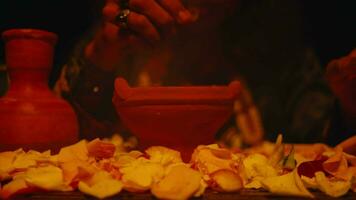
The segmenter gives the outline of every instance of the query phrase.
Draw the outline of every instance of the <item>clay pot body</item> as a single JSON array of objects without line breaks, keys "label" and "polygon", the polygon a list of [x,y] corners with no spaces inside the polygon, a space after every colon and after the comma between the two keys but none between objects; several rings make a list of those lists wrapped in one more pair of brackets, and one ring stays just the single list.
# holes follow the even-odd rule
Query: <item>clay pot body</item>
[{"label": "clay pot body", "polygon": [[182,156],[183,160],[188,162],[193,151],[198,145],[207,145],[215,142],[215,136],[218,130],[227,120],[231,115],[233,111],[233,104],[240,92],[240,86],[239,82],[235,81],[228,86],[199,86],[195,87],[191,86],[185,87],[145,87],[131,88],[124,79],[118,78],[115,82],[115,89],[113,101],[120,118],[124,124],[132,133],[138,137],[140,150],[144,150],[148,147],[157,145],[164,146],[180,151]]},{"label": "clay pot body", "polygon": [[77,141],[78,137],[78,125],[76,115],[70,104],[54,95],[48,85],[48,78],[52,65],[54,46],[58,37],[54,34],[46,31],[30,29],[16,29],[5,31],[2,36],[5,42],[6,63],[10,81],[9,91],[0,100],[0,150],[14,150],[18,148],[31,149],[42,151],[50,149],[56,151],[65,145],[71,144]]}]

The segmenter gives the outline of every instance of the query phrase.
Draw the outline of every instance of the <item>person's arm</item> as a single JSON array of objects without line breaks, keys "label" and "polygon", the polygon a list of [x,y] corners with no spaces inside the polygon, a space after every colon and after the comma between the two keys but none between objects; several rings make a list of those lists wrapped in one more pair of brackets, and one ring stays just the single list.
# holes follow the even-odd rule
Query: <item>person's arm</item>
[{"label": "person's arm", "polygon": [[333,92],[338,99],[339,100],[343,115],[346,123],[356,130],[356,86],[356,48],[350,54],[341,58],[333,60],[328,64],[326,73],[326,77],[328,81],[330,87]]},{"label": "person's arm", "polygon": [[344,57],[337,59],[333,60],[328,64],[326,72],[326,77],[329,85],[337,100],[334,111],[333,116],[330,123],[329,132],[329,140],[336,144],[349,137],[356,135],[356,79],[356,48],[348,55]]}]

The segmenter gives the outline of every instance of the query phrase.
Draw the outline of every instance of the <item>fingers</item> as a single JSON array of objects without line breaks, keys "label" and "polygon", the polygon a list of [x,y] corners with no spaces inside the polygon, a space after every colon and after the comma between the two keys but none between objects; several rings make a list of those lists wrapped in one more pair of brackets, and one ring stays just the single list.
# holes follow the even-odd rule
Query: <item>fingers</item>
[{"label": "fingers", "polygon": [[146,17],[143,15],[138,14],[132,11],[128,17],[128,24],[129,28],[135,32],[143,37],[150,42],[153,43],[160,40],[160,35],[157,30],[147,17]]},{"label": "fingers", "polygon": [[[136,48],[137,50],[144,49],[148,47],[147,40],[142,37],[138,37],[137,34],[131,34],[123,36],[120,37],[125,39],[123,41],[119,40],[119,31],[119,27],[109,22],[105,22],[102,29],[102,34],[99,34],[99,37],[95,38],[97,43],[96,48],[102,48],[100,49],[109,48],[119,48],[114,45],[119,45],[124,47],[128,52]],[[100,44],[102,45],[97,45]]]},{"label": "fingers", "polygon": [[180,0],[157,0],[163,8],[165,8],[174,18],[179,24],[185,24],[189,23],[193,21],[193,17],[191,13],[184,7]]},{"label": "fingers", "polygon": [[160,5],[154,0],[130,0],[129,3],[129,7],[134,11],[141,14],[146,16],[159,30],[165,33],[172,33],[174,30],[174,20],[172,16]]},{"label": "fingers", "polygon": [[[155,42],[160,40],[160,35],[158,31],[149,19],[144,15],[139,14],[133,11],[131,11],[127,19],[128,27],[139,36],[143,37],[147,41],[151,43]],[[118,37],[120,27],[116,28],[108,24],[109,22],[115,25],[115,19],[121,10],[115,0],[108,0],[102,11],[103,12],[103,16],[106,22],[104,24],[104,37],[111,41]],[[155,13],[158,13],[150,16],[157,20],[162,24],[169,24],[172,19],[168,14],[163,12],[158,5],[150,5]],[[137,9],[145,10],[137,5]],[[147,1],[151,0],[144,0]],[[147,12],[149,11],[144,11]]]},{"label": "fingers", "polygon": [[[128,18],[128,27],[135,32],[150,42],[154,42],[158,40],[163,36],[169,35],[175,32],[175,24],[183,24],[188,23],[193,21],[193,18],[189,11],[184,7],[180,0],[130,0],[128,5],[131,12]],[[105,22],[106,21],[114,23],[117,16],[122,8],[118,4],[118,0],[106,0],[106,3],[102,11]]]},{"label": "fingers", "polygon": [[103,8],[102,12],[104,20],[109,21],[114,21],[116,16],[118,15],[119,11],[119,7],[117,3],[113,0],[107,0],[107,1],[104,7]]},{"label": "fingers", "polygon": [[103,29],[103,33],[105,40],[109,42],[113,42],[117,40],[118,36],[118,34],[119,28],[113,24],[109,23],[106,22],[104,25]]},{"label": "fingers", "polygon": [[163,18],[157,18],[157,16],[165,17],[163,19],[167,20],[168,17],[173,17],[174,21],[180,24],[184,24],[189,23],[193,21],[193,17],[191,13],[187,10],[181,2],[181,0],[130,0],[129,3],[129,7],[132,9],[136,9],[137,12],[141,12],[146,15],[149,16],[150,19],[159,23],[162,19]]}]

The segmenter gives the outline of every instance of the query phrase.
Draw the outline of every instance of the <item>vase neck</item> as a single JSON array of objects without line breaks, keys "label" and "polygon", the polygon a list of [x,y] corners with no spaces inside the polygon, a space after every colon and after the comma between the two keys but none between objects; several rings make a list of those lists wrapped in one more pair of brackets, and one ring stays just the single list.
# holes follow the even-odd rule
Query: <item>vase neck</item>
[{"label": "vase neck", "polygon": [[10,86],[8,91],[7,96],[26,97],[38,97],[43,95],[48,96],[48,95],[52,95],[48,85],[49,70],[33,69],[11,69],[13,70],[9,70]]},{"label": "vase neck", "polygon": [[14,29],[5,31],[2,35],[5,42],[5,58],[10,80],[10,86],[6,97],[22,97],[28,99],[42,97],[53,96],[52,92],[49,90],[48,83],[49,73],[51,69],[55,44],[57,40],[57,36],[53,33],[41,30],[31,29]]}]

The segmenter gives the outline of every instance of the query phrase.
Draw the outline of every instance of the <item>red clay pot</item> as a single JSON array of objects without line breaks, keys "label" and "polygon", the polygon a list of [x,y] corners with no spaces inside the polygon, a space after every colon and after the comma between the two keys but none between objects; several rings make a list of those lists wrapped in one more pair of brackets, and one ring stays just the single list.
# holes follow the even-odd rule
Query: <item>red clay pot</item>
[{"label": "red clay pot", "polygon": [[214,143],[214,139],[217,132],[233,112],[233,104],[240,92],[240,84],[236,81],[231,82],[229,86],[204,86],[172,87],[143,87],[131,88],[125,80],[121,78],[117,78],[115,82],[115,88],[113,102],[120,117],[125,126],[140,139],[139,148],[143,150],[150,146],[159,145],[166,146],[177,150],[181,152],[184,161],[188,161],[195,148],[199,145]]},{"label": "red clay pot", "polygon": [[0,99],[0,151],[13,150],[18,148],[33,149],[41,151],[51,149],[55,151],[61,147],[76,142],[78,138],[78,128],[76,115],[70,104],[54,95],[51,91],[48,85],[48,78],[52,65],[54,46],[57,40],[57,36],[53,33],[41,30],[27,29],[14,29],[6,31],[2,34],[5,44],[6,63],[10,81],[10,86],[8,91],[5,96]]}]

